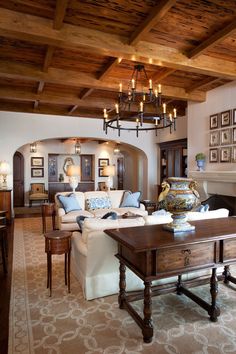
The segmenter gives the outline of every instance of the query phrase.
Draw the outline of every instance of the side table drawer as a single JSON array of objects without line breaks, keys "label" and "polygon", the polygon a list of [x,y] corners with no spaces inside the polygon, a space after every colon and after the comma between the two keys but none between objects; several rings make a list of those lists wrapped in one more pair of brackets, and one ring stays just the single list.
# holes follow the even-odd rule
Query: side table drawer
[{"label": "side table drawer", "polygon": [[236,258],[236,240],[234,239],[230,239],[228,240],[224,240],[223,243],[223,249],[222,260],[223,262],[235,260]]},{"label": "side table drawer", "polygon": [[215,242],[210,242],[194,245],[186,245],[186,247],[171,249],[160,250],[157,252],[156,267],[156,272],[167,272],[176,271],[190,268],[203,265],[205,266],[208,265],[210,266],[215,264]]}]

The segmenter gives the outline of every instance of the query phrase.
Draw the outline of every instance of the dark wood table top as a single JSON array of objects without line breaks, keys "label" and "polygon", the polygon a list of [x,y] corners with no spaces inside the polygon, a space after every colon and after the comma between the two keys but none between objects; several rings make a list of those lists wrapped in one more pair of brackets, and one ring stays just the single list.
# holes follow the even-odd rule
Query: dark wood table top
[{"label": "dark wood table top", "polygon": [[72,236],[72,233],[70,231],[58,230],[53,230],[55,231],[51,231],[44,234],[44,237],[47,239],[56,239],[61,240],[59,239],[67,238]]},{"label": "dark wood table top", "polygon": [[210,219],[189,222],[197,228],[193,231],[174,233],[163,229],[163,225],[152,225],[132,227],[105,230],[104,232],[123,245],[135,252],[140,252],[163,248],[173,247],[200,242],[212,241],[221,239],[223,237],[224,239],[229,238],[236,237],[236,217],[226,217],[228,218]]}]

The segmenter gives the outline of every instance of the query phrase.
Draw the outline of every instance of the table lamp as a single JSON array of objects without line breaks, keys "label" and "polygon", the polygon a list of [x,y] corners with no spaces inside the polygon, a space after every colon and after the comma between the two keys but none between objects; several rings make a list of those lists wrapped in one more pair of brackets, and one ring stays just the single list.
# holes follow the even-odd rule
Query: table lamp
[{"label": "table lamp", "polygon": [[0,175],[2,175],[3,179],[3,181],[1,185],[1,189],[7,189],[7,175],[11,174],[10,173],[10,165],[5,161],[1,161],[0,164]]},{"label": "table lamp", "polygon": [[103,168],[103,175],[108,177],[107,178],[106,184],[107,186],[109,192],[110,190],[110,189],[113,185],[113,176],[115,176],[115,165],[108,165]]},{"label": "table lamp", "polygon": [[76,165],[69,165],[67,169],[67,176],[69,176],[69,183],[74,193],[78,185],[80,173],[80,166]]}]

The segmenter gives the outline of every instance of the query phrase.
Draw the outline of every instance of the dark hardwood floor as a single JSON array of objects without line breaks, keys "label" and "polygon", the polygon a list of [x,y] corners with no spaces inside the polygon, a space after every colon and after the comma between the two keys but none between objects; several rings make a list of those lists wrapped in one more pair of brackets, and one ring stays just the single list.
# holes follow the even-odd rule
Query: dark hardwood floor
[{"label": "dark hardwood floor", "polygon": [[[9,320],[9,311],[11,291],[12,268],[13,252],[14,227],[14,219],[11,225],[8,225],[7,230],[8,228],[8,273],[4,275],[2,264],[0,264],[0,322],[0,354],[8,354],[8,342]],[[41,214],[24,214],[16,216],[17,218],[36,217],[41,216]]]}]

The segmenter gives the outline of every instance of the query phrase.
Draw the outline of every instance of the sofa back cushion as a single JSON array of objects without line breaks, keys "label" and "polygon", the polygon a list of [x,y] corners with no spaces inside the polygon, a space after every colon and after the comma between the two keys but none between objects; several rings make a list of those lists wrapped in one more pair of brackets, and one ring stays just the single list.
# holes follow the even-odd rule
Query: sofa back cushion
[{"label": "sofa back cushion", "polygon": [[123,197],[125,190],[110,190],[108,193],[111,201],[112,207],[113,208],[119,208],[120,205],[123,198]]},{"label": "sofa back cushion", "polygon": [[[73,194],[74,194],[76,198],[78,203],[83,211],[84,209],[85,211],[85,197],[83,192],[74,192]],[[58,192],[60,193],[56,193],[55,198],[55,203],[57,208],[63,208],[63,206],[58,198],[58,195],[67,196],[72,194],[73,193],[71,192]]]}]

